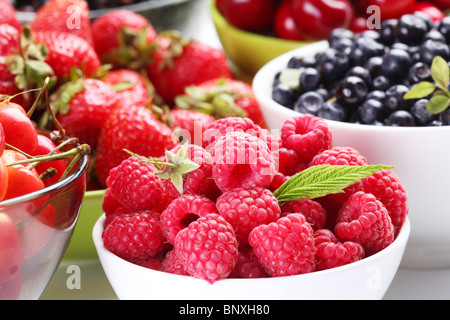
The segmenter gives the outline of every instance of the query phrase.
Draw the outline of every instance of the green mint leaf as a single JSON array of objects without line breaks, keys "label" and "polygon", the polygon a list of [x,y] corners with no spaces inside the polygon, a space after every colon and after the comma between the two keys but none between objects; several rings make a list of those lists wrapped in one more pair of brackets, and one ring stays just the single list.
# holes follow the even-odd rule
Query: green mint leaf
[{"label": "green mint leaf", "polygon": [[418,84],[403,96],[404,99],[418,99],[426,97],[432,93],[433,93],[436,88],[436,85],[432,83],[427,81],[423,81]]},{"label": "green mint leaf", "polygon": [[298,69],[289,68],[281,72],[279,80],[280,80],[280,82],[285,84],[289,87],[295,90],[299,90],[300,88],[300,81],[301,71],[302,70]]},{"label": "green mint leaf", "polygon": [[274,192],[275,197],[281,202],[286,202],[303,199],[311,199],[321,197],[329,194],[340,193],[348,186],[379,171],[393,168],[393,166],[381,165],[347,166],[341,165],[318,165],[307,168],[293,176],[276,190]]},{"label": "green mint leaf", "polygon": [[431,69],[431,74],[433,79],[442,90],[447,90],[448,84],[449,84],[450,72],[448,63],[442,57],[438,56],[434,57],[434,58],[432,62]]},{"label": "green mint leaf", "polygon": [[434,114],[438,114],[442,112],[447,109],[447,108],[450,104],[450,99],[447,95],[437,94],[436,93],[429,101],[426,108],[429,113]]}]

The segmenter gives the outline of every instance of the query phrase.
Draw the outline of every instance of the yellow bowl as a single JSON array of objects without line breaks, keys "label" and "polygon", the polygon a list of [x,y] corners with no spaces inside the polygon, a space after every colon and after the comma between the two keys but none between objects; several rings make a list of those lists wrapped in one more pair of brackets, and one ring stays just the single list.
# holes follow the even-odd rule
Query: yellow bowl
[{"label": "yellow bowl", "polygon": [[286,52],[310,43],[309,41],[297,41],[287,40],[269,36],[262,35],[241,30],[229,24],[216,7],[214,0],[211,0],[211,16],[219,38],[225,52],[232,63],[237,67],[246,73],[253,75],[265,64],[276,57]]},{"label": "yellow bowl", "polygon": [[71,239],[70,243],[64,256],[63,261],[68,261],[91,260],[98,259],[97,253],[92,238],[92,230],[96,222],[103,213],[102,206],[103,197],[105,193],[105,190],[97,190],[93,191],[86,191],[82,203],[76,226]]}]

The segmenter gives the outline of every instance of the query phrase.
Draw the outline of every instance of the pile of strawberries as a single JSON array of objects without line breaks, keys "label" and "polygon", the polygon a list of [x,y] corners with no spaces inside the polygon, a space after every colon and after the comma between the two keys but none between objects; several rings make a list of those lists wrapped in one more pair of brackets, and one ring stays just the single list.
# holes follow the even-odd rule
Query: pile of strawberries
[{"label": "pile of strawberries", "polygon": [[[75,137],[91,147],[93,160],[89,188],[104,188],[109,170],[128,156],[122,149],[127,149],[145,156],[163,156],[165,149],[171,149],[180,139],[189,139],[194,130],[193,121],[206,125],[215,119],[229,115],[247,116],[264,127],[264,121],[249,84],[233,79],[225,54],[222,50],[194,40],[186,39],[177,31],[158,32],[145,17],[127,10],[115,9],[93,21],[89,20],[89,9],[86,0],[50,0],[38,10],[33,21],[22,27],[15,17],[14,9],[8,0],[0,0],[2,8],[0,19],[0,94],[14,96],[13,100],[27,111],[36,99],[36,89],[41,88],[46,79],[50,79],[47,103],[68,136]],[[42,128],[53,129],[54,123],[43,105],[33,114],[33,120]]]},{"label": "pile of strawberries", "polygon": [[389,166],[384,166],[344,185],[337,183],[346,177],[341,170],[359,171],[371,167],[359,152],[349,147],[334,146],[332,134],[324,120],[311,115],[302,115],[285,121],[278,136],[257,125],[250,118],[226,117],[211,122],[198,139],[199,143],[181,143],[166,152],[165,157],[145,157],[130,152],[128,158],[109,172],[103,206],[106,217],[102,237],[105,248],[125,260],[151,269],[199,278],[212,282],[227,278],[256,278],[295,275],[333,268],[357,261],[383,250],[393,242],[408,213],[407,197],[401,182]]}]

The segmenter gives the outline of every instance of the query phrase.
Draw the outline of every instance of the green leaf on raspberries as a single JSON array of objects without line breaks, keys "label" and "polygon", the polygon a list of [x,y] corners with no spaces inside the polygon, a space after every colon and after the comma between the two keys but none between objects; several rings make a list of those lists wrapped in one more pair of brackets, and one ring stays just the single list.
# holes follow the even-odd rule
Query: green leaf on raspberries
[{"label": "green leaf on raspberries", "polygon": [[380,165],[346,166],[344,165],[328,165],[318,165],[310,167],[300,172],[293,176],[277,189],[273,193],[280,203],[303,199],[311,199],[321,197],[329,194],[342,193],[345,188],[371,175],[376,172],[387,169],[392,169],[394,166]]}]

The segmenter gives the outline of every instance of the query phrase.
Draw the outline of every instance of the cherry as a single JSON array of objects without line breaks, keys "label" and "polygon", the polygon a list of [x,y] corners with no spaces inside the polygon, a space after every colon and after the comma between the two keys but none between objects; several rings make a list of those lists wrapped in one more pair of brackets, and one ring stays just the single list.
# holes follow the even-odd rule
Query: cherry
[{"label": "cherry", "polygon": [[17,148],[26,153],[32,153],[38,143],[37,133],[32,121],[31,121],[23,107],[15,103],[5,101],[0,104],[0,122],[2,125],[5,137],[5,142]]},{"label": "cherry", "polygon": [[244,30],[256,32],[265,32],[271,28],[273,21],[273,13],[276,8],[276,0],[223,0],[221,6],[225,18],[231,25]]},{"label": "cherry", "polygon": [[414,12],[422,12],[426,14],[430,17],[433,22],[440,22],[445,16],[445,14],[440,8],[433,4],[428,2],[421,2],[417,4],[418,5],[414,8]]},{"label": "cherry", "polygon": [[4,162],[3,162],[0,157],[0,201],[2,201],[4,199],[8,185],[8,174],[6,166]]},{"label": "cherry", "polygon": [[[64,160],[53,160],[55,161],[41,162],[35,167],[37,171],[40,175],[45,173],[48,169],[52,168],[57,172],[53,176],[43,180],[46,186],[53,184],[59,181],[60,177],[62,176],[66,169],[66,164]],[[30,154],[34,156],[41,155],[47,155],[55,150],[56,144],[48,137],[38,133],[38,144],[34,151]],[[58,150],[54,153],[60,153]]]},{"label": "cherry", "polygon": [[372,14],[372,12],[367,13],[367,8],[372,5],[380,8],[380,16],[381,20],[396,19],[400,18],[404,14],[411,13],[417,4],[417,0],[400,0],[396,1],[388,0],[353,0],[353,3],[359,13],[363,15]]},{"label": "cherry", "polygon": [[292,3],[293,17],[298,30],[305,38],[318,40],[327,38],[333,29],[340,28],[348,28],[351,26],[355,13],[352,5],[349,0],[293,0]]},{"label": "cherry", "polygon": [[0,156],[1,156],[5,148],[5,136],[2,124],[0,122]]},{"label": "cherry", "polygon": [[290,1],[283,1],[278,7],[275,13],[274,22],[274,32],[276,37],[283,39],[291,40],[300,41],[304,40],[304,38],[299,32],[294,21],[292,11],[291,5]]},{"label": "cherry", "polygon": [[19,236],[14,221],[6,213],[0,213],[0,288],[2,287],[2,283],[4,283],[20,273],[24,261]]}]

